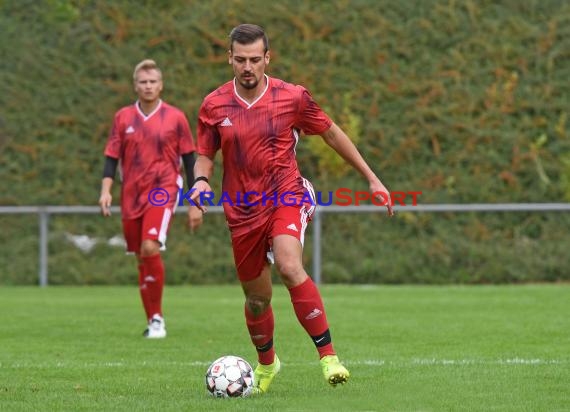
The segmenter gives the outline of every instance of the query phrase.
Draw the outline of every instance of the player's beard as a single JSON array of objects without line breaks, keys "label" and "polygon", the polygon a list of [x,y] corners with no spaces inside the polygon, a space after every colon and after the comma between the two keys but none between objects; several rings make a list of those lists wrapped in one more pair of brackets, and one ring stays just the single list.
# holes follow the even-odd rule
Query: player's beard
[{"label": "player's beard", "polygon": [[258,86],[259,82],[259,80],[254,76],[256,75],[251,75],[251,76],[247,78],[243,78],[243,75],[240,81],[240,85],[245,89],[250,90],[254,89]]}]

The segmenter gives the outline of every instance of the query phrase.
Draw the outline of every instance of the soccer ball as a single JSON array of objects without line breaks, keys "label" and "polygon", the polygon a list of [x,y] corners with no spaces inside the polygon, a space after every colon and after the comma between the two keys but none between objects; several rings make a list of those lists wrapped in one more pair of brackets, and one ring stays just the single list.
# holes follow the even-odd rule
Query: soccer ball
[{"label": "soccer ball", "polygon": [[254,373],[252,368],[249,363],[239,356],[227,355],[229,356],[223,356],[215,360],[209,367],[205,376],[207,392],[216,398],[241,397],[245,397],[251,394],[254,383]]}]

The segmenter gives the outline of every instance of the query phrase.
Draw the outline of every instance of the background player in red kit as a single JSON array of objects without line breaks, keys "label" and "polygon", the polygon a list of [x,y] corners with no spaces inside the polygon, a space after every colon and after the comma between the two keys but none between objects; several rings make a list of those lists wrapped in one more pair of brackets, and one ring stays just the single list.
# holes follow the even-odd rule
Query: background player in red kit
[{"label": "background player in red kit", "polygon": [[[188,122],[183,112],[161,100],[160,95],[163,87],[161,71],[153,60],[144,60],[135,67],[133,76],[134,88],[139,98],[134,104],[120,109],[115,115],[113,126],[105,148],[105,163],[99,202],[103,216],[109,216],[112,198],[111,191],[118,163],[121,162],[122,185],[121,192],[121,209],[123,230],[127,245],[127,251],[136,254],[138,261],[140,293],[148,323],[143,335],[148,338],[165,338],[166,330],[162,310],[162,297],[164,285],[165,270],[160,252],[164,248],[169,225],[177,203],[177,195],[184,179],[179,175],[182,157],[189,186],[194,182],[193,174],[195,146]],[[194,230],[202,223],[202,212],[194,206],[188,206],[189,229]],[[149,191],[159,188],[164,190],[157,198],[149,198]],[[158,202],[165,205],[155,206]]]},{"label": "background player in red kit", "polygon": [[[197,139],[198,153],[195,169],[196,180],[193,198],[198,199],[201,192],[211,191],[208,181],[213,171],[213,160],[217,150],[222,149],[224,171],[222,189],[231,200],[224,203],[224,209],[231,233],[233,251],[239,279],[245,294],[245,318],[251,339],[257,350],[259,363],[255,370],[256,393],[265,392],[280,369],[280,363],[273,346],[274,318],[271,305],[272,291],[270,263],[275,263],[282,280],[288,289],[296,316],[316,346],[325,378],[331,385],[346,383],[350,373],[340,362],[334,350],[324,307],[319,291],[302,266],[302,249],[305,229],[317,202],[300,202],[307,195],[314,194],[310,183],[301,176],[295,158],[295,148],[302,130],[306,135],[321,135],[325,142],[368,180],[370,192],[390,193],[363,159],[349,138],[319,107],[306,89],[265,75],[265,69],[270,60],[268,39],[262,28],[248,23],[234,28],[230,35],[229,61],[236,77],[209,94],[203,101],[199,114]],[[238,197],[238,193],[254,192],[245,202]],[[290,192],[300,201],[292,206]],[[393,215],[391,204],[387,202],[388,214]],[[286,202],[282,202],[285,192],[289,195]]]}]

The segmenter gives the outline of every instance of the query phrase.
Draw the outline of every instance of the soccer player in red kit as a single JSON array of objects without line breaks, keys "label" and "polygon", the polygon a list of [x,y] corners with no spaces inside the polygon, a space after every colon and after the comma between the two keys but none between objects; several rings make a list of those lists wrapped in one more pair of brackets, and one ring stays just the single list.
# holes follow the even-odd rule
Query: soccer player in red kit
[{"label": "soccer player in red kit", "polygon": [[[221,148],[224,168],[222,187],[225,196],[224,209],[230,230],[236,268],[245,296],[245,318],[250,337],[257,350],[258,364],[255,370],[255,393],[265,393],[280,369],[280,362],[273,347],[274,317],[271,305],[272,291],[270,264],[275,264],[283,282],[288,289],[296,316],[316,346],[325,379],[333,386],[348,381],[349,372],[339,360],[334,349],[320,292],[302,266],[302,250],[305,230],[313,212],[316,201],[311,183],[300,175],[295,156],[295,148],[302,132],[307,135],[321,135],[325,142],[367,179],[371,193],[382,192],[389,196],[388,191],[364,160],[348,137],[321,109],[306,89],[266,75],[265,70],[270,60],[268,37],[260,26],[242,23],[231,31],[229,57],[235,77],[211,93],[204,99],[199,112],[197,139],[198,153],[195,168],[196,181],[192,198],[199,201],[200,193],[212,191],[208,182],[213,172],[214,156]],[[388,214],[393,215],[391,204],[387,201]]]},{"label": "soccer player in red kit", "polygon": [[[189,124],[183,112],[161,100],[160,96],[163,86],[161,71],[154,61],[146,59],[136,65],[133,76],[134,88],[139,98],[135,103],[119,110],[115,115],[113,126],[104,151],[105,162],[99,203],[103,216],[109,216],[112,199],[111,190],[119,161],[121,169],[122,184],[121,191],[121,210],[123,231],[127,245],[127,252],[136,254],[138,262],[140,294],[148,322],[143,336],[153,339],[166,337],[165,323],[162,311],[162,299],[165,276],[165,270],[160,251],[164,250],[167,234],[183,180],[180,174],[182,158],[189,187],[194,183],[193,171],[195,147]],[[202,212],[196,206],[189,206],[188,215],[190,229],[194,231],[202,222]]]}]

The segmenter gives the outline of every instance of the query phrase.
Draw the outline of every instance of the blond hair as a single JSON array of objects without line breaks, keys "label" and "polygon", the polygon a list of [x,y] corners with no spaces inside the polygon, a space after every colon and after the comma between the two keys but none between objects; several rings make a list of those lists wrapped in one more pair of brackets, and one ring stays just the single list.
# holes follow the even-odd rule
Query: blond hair
[{"label": "blond hair", "polygon": [[160,74],[161,80],[162,78],[162,73],[160,69],[154,60],[150,59],[145,59],[136,65],[133,74],[133,81],[136,82],[137,80],[137,73],[142,70],[148,71],[149,70],[155,70]]}]

